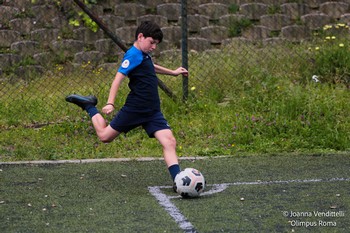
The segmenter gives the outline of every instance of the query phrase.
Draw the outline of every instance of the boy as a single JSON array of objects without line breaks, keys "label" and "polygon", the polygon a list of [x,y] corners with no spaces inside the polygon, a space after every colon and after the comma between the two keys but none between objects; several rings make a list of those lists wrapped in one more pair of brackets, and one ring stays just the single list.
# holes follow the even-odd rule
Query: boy
[{"label": "boy", "polygon": [[88,112],[98,137],[103,142],[111,142],[121,133],[125,133],[139,126],[142,126],[150,138],[154,137],[159,141],[163,148],[164,159],[173,180],[180,171],[178,160],[176,153],[176,141],[171,130],[160,109],[160,101],[158,91],[158,81],[156,73],[176,76],[182,74],[188,76],[188,71],[184,68],[180,67],[174,70],[171,70],[153,63],[149,55],[163,39],[163,33],[158,25],[150,21],[142,22],[137,29],[135,35],[135,41],[133,45],[125,54],[122,62],[111,86],[107,103],[102,109],[103,113],[108,114],[112,113],[115,108],[114,103],[119,87],[126,76],[129,78],[129,85],[130,91],[124,105],[113,119],[107,127],[105,120],[96,108],[97,100],[96,96],[82,96],[73,94],[66,97],[66,101],[76,104]]}]

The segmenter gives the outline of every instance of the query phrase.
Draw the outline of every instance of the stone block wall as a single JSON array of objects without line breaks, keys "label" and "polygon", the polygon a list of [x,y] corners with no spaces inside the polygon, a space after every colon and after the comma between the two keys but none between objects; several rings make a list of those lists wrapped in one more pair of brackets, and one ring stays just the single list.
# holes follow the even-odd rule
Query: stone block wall
[{"label": "stone block wall", "polygon": [[[93,32],[82,24],[75,26],[69,25],[68,18],[72,11],[82,11],[70,0],[57,1],[53,0],[0,0],[0,75],[10,72],[24,72],[22,65],[33,66],[32,70],[43,70],[46,65],[57,62],[71,61],[77,64],[91,62],[96,65],[117,61],[123,52],[100,30]],[[217,48],[236,37],[242,37],[247,40],[286,40],[296,42],[307,39],[311,36],[312,31],[320,29],[326,24],[342,22],[349,25],[350,19],[350,0],[307,0],[193,0],[188,2],[188,27],[189,37],[188,42],[189,50],[203,51]],[[124,0],[99,0],[97,5],[92,6],[92,11],[102,19],[108,27],[128,45],[133,44],[135,29],[142,20],[154,20],[161,26],[164,33],[164,42],[159,45],[158,53],[166,52],[170,49],[181,49],[181,0],[142,0],[138,1]],[[242,21],[250,22],[248,28],[241,25]],[[31,57],[29,64],[22,61]]]}]

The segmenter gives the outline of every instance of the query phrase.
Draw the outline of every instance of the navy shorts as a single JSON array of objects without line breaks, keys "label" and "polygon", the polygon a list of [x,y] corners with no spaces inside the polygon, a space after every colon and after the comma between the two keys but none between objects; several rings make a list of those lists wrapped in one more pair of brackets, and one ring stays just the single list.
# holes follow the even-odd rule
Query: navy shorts
[{"label": "navy shorts", "polygon": [[167,129],[171,129],[168,123],[160,111],[142,113],[136,112],[131,112],[127,111],[122,108],[112,120],[109,125],[115,130],[121,133],[126,133],[135,128],[141,125],[147,133],[149,137],[153,138],[155,132],[160,130]]}]

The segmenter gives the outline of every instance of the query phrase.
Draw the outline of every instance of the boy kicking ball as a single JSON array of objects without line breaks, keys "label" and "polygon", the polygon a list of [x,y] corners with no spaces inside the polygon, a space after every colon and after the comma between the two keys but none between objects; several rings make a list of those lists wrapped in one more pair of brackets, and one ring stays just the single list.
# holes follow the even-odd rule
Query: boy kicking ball
[{"label": "boy kicking ball", "polygon": [[163,38],[163,33],[158,25],[150,21],[142,22],[137,29],[135,35],[135,41],[133,45],[125,54],[121,64],[111,86],[107,103],[102,109],[102,113],[109,114],[115,109],[114,102],[120,86],[125,77],[129,78],[129,84],[130,91],[124,105],[112,120],[108,126],[96,107],[97,99],[95,96],[83,96],[74,94],[66,97],[66,101],[76,104],[88,113],[91,118],[93,125],[97,135],[102,142],[111,142],[121,133],[125,133],[141,125],[150,138],[156,138],[162,146],[164,159],[173,180],[180,171],[179,163],[176,153],[176,140],[169,126],[160,109],[160,101],[158,91],[158,81],[156,73],[177,76],[181,74],[187,76],[189,72],[184,68],[180,67],[174,70],[171,70],[153,63],[149,53],[156,49],[157,44],[161,42]]}]

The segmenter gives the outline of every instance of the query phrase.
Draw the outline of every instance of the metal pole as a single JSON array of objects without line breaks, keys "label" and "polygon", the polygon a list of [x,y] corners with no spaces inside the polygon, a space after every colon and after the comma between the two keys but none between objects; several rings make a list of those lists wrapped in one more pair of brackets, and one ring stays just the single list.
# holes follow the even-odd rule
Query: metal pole
[{"label": "metal pole", "polygon": [[[182,49],[182,67],[188,69],[188,45],[187,43],[188,39],[188,35],[187,16],[187,0],[181,0],[181,15],[182,23],[181,21],[182,35],[181,47]],[[182,78],[183,94],[183,101],[186,101],[188,97],[188,76],[184,76],[183,74]]]},{"label": "metal pole", "polygon": [[128,48],[124,45],[121,39],[109,30],[107,26],[96,16],[95,16],[85,4],[79,0],[72,0],[93,20],[111,39],[125,52],[126,52]]}]

